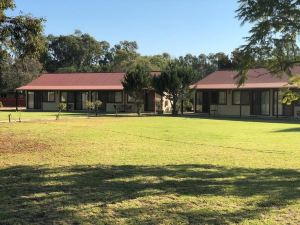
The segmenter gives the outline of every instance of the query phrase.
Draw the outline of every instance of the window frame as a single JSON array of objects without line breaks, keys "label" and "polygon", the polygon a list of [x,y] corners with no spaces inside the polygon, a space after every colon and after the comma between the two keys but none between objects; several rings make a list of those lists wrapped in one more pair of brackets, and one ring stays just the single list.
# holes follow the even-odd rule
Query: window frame
[{"label": "window frame", "polygon": [[[128,94],[127,93],[126,102],[130,104],[131,104],[135,103],[134,99]],[[132,98],[134,100],[129,100],[129,98]]]},{"label": "window frame", "polygon": [[[107,103],[123,103],[123,92],[121,91],[108,91],[107,98],[108,102],[107,100]],[[117,92],[121,94],[121,98],[120,101],[116,101],[116,94]],[[111,96],[112,98],[112,96],[109,95],[112,95],[113,94],[113,100],[112,102],[110,98]]]},{"label": "window frame", "polygon": [[[114,101],[115,99],[115,103],[122,103],[123,101],[123,92],[121,91],[114,91],[115,95],[114,93],[115,96]],[[119,93],[120,93],[121,97],[120,95],[120,101],[116,101],[116,94]]]},{"label": "window frame", "polygon": [[[248,90],[233,90],[232,93],[232,105],[239,105],[250,106],[250,91]],[[248,93],[248,103],[243,103],[242,98],[242,96],[243,98],[242,93]],[[235,103],[234,101],[234,97],[235,93],[239,93],[239,103]]]},{"label": "window frame", "polygon": [[[52,103],[56,101],[56,92],[54,91],[47,91],[47,101],[45,101],[51,103],[52,101]],[[54,95],[54,100],[49,100],[49,93],[53,93],[54,94],[53,97]]]},{"label": "window frame", "polygon": [[[227,105],[227,91],[225,90],[220,90],[222,91],[218,91],[218,105]],[[225,102],[224,103],[220,103],[220,92],[223,92],[225,97]]]},{"label": "window frame", "polygon": [[[66,91],[61,91],[60,94],[60,102],[63,103],[67,103],[68,101],[68,92]],[[66,93],[66,100],[64,101],[62,101],[62,93]]]},{"label": "window frame", "polygon": [[[202,105],[203,103],[203,92],[201,91],[197,91],[196,94],[196,105]],[[198,97],[202,96],[201,97],[201,98]],[[202,101],[199,101],[200,100]]]}]

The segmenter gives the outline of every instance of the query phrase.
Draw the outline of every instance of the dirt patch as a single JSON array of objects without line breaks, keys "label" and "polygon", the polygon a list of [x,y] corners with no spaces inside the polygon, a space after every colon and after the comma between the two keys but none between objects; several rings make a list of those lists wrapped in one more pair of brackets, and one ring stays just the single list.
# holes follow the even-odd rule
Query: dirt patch
[{"label": "dirt patch", "polygon": [[50,149],[50,145],[43,143],[42,142],[37,140],[24,137],[23,138],[19,137],[15,137],[12,135],[1,135],[0,138],[0,153],[15,153],[15,154],[19,153],[30,152],[36,152],[48,150]]}]

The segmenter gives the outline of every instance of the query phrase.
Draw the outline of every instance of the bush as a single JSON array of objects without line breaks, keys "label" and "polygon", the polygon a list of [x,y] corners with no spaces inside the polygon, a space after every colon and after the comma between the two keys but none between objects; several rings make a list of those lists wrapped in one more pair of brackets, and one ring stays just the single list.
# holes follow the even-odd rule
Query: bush
[{"label": "bush", "polygon": [[58,120],[60,117],[61,112],[66,110],[67,106],[66,103],[60,103],[57,105],[58,113],[56,116],[56,120]]},{"label": "bush", "polygon": [[98,100],[93,103],[94,105],[94,107],[96,115],[97,116],[99,108],[101,107],[102,103],[100,100]]}]

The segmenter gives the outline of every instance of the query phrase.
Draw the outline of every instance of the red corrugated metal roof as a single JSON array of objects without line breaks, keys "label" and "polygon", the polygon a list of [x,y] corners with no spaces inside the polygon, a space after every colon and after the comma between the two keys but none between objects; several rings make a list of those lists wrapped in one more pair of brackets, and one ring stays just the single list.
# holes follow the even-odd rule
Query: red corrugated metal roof
[{"label": "red corrugated metal roof", "polygon": [[[248,78],[244,85],[239,88],[245,89],[258,88],[280,88],[288,85],[288,76],[286,75],[279,77],[274,74],[272,74],[265,69],[251,69],[248,73]],[[197,89],[238,89],[236,82],[234,78],[238,72],[236,71],[216,71],[198,82],[193,86]],[[293,74],[300,74],[300,67],[294,67],[292,70]]]},{"label": "red corrugated metal roof", "polygon": [[[17,90],[123,90],[122,82],[125,73],[63,73],[59,74],[42,74],[41,76],[30,83],[24,86],[17,88]],[[159,72],[154,72],[151,74],[155,75],[159,74]]]}]

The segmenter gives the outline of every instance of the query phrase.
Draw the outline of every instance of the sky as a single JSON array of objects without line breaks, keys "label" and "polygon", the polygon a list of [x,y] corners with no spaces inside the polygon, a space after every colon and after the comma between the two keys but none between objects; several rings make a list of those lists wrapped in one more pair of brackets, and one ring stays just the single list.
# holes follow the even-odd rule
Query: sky
[{"label": "sky", "polygon": [[77,29],[90,34],[100,41],[105,40],[113,44],[123,40],[137,41],[139,48],[139,52],[144,55],[152,55],[167,52],[176,57],[190,53],[195,55],[222,52],[229,54],[236,48],[244,43],[244,39],[248,34],[249,27],[240,25],[235,12],[238,7],[237,0],[15,0],[16,8],[14,11],[9,13],[15,15],[21,12],[46,19],[45,26],[45,34],[64,35],[73,33]]}]

